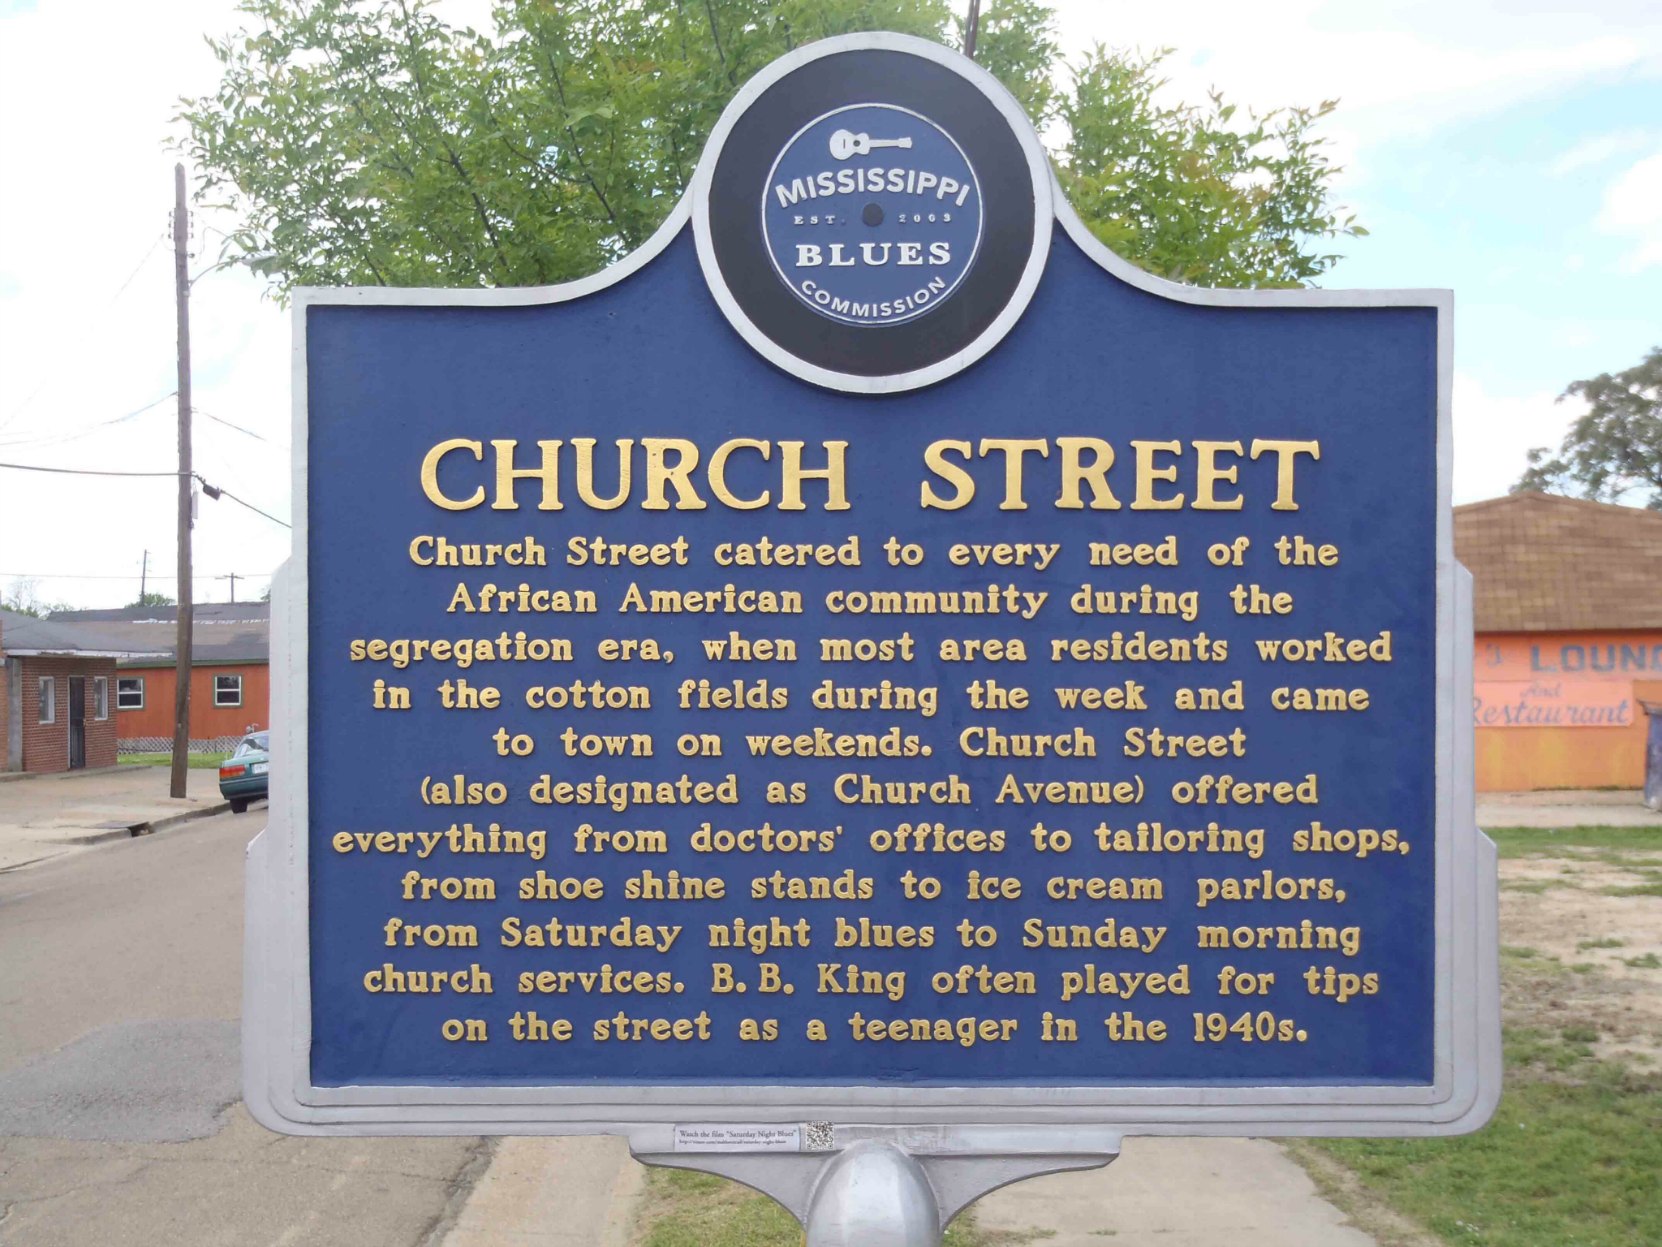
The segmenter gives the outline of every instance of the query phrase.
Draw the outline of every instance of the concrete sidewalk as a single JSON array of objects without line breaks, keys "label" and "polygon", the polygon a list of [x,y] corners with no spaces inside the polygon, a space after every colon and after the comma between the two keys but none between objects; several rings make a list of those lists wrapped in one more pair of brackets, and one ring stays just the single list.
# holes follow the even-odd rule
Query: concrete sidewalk
[{"label": "concrete sidewalk", "polygon": [[498,1139],[489,1168],[470,1193],[459,1216],[442,1241],[444,1247],[625,1247],[630,1242],[646,1168],[633,1160],[623,1137],[525,1137]]},{"label": "concrete sidewalk", "polygon": [[169,797],[170,769],[158,766],[131,766],[9,779],[0,783],[0,871],[77,851],[106,840],[128,837],[135,826],[159,829],[180,820],[221,812],[229,807],[219,794],[216,769],[194,769],[188,773],[186,798]]},{"label": "concrete sidewalk", "polygon": [[1127,1138],[1122,1156],[1106,1168],[1060,1174],[1019,1183],[990,1194],[974,1205],[978,1226],[1015,1242],[1043,1242],[1046,1247],[1099,1247],[1106,1241],[1181,1247],[1375,1247],[1376,1239],[1354,1226],[1318,1192],[1307,1173],[1275,1143],[1255,1138]]},{"label": "concrete sidewalk", "polygon": [[1546,791],[1477,794],[1477,820],[1479,827],[1500,827],[1565,828],[1581,826],[1662,827],[1662,811],[1654,811],[1645,806],[1639,790],[1552,790]]},{"label": "concrete sidewalk", "polygon": [[[1347,1222],[1345,1216],[1318,1193],[1309,1175],[1274,1142],[1246,1139],[1140,1138],[1127,1140],[1124,1156],[1107,1168],[1027,1180],[988,1195],[974,1207],[978,1225],[1002,1243],[1042,1242],[1048,1247],[1099,1247],[1105,1241],[1190,1247],[1376,1247],[1376,1239]],[[443,1247],[622,1247],[631,1240],[645,1170],[631,1158],[622,1138],[505,1138],[443,1241]]]}]

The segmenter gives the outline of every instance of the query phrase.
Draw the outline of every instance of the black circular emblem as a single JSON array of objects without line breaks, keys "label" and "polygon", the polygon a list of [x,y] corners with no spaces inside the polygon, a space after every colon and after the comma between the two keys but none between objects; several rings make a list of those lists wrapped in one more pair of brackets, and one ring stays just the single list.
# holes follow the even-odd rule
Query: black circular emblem
[{"label": "black circular emblem", "polygon": [[878,392],[915,388],[950,375],[991,349],[1024,308],[1042,270],[1051,222],[1048,166],[1036,136],[1012,99],[978,67],[946,49],[908,37],[878,34],[845,37],[806,48],[754,79],[723,115],[705,157],[706,176],[694,205],[701,261],[722,311],[749,342],[780,366],[809,381],[851,391]]}]

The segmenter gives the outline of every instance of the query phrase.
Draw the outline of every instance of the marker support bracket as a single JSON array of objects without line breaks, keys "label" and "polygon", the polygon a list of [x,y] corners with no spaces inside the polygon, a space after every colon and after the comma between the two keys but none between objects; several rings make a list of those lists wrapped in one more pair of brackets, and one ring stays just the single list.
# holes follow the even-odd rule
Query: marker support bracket
[{"label": "marker support bracket", "polygon": [[645,1164],[714,1173],[756,1188],[788,1209],[805,1226],[807,1247],[939,1247],[944,1228],[960,1211],[986,1194],[1014,1182],[1053,1173],[1102,1167],[1119,1157],[1121,1138],[1116,1132],[1098,1129],[1023,1127],[913,1128],[838,1126],[831,1149],[820,1151],[665,1152],[645,1149],[663,1138],[632,1140],[632,1154]]}]

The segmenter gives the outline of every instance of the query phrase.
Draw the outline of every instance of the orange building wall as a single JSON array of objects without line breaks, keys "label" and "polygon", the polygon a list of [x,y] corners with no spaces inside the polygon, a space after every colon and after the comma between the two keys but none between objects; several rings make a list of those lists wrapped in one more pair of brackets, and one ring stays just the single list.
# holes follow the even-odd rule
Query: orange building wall
[{"label": "orange building wall", "polygon": [[[1662,631],[1569,633],[1479,634],[1476,638],[1474,673],[1478,697],[1473,713],[1481,713],[1486,700],[1493,720],[1495,702],[1531,706],[1544,718],[1552,714],[1598,722],[1621,716],[1621,726],[1486,726],[1480,718],[1476,732],[1476,775],[1478,791],[1511,791],[1571,788],[1637,788],[1643,785],[1648,719],[1639,702],[1662,703]],[[1516,697],[1498,698],[1493,694],[1500,689],[1518,690]]]},{"label": "orange building wall", "polygon": [[[231,664],[223,665],[192,665],[190,739],[197,741],[242,735],[250,726],[269,728],[270,676],[267,664]],[[174,667],[122,667],[118,674],[123,677],[142,677],[145,681],[145,706],[139,710],[120,710],[116,719],[119,738],[172,737],[176,674]],[[218,675],[241,675],[243,679],[243,704],[239,707],[216,707],[213,702],[214,677]]]}]

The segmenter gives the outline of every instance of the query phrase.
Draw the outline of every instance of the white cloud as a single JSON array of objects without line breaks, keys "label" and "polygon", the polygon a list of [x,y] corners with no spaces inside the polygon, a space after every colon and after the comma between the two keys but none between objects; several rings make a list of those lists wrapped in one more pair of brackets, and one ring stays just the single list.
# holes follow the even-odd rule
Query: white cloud
[{"label": "white cloud", "polygon": [[1553,161],[1549,170],[1552,175],[1561,177],[1580,170],[1600,166],[1617,157],[1644,147],[1650,139],[1648,133],[1641,129],[1630,129],[1584,138],[1573,145]]},{"label": "white cloud", "polygon": [[1634,247],[1622,259],[1621,268],[1630,274],[1662,263],[1662,148],[1632,165],[1607,186],[1596,225],[1607,234],[1633,239]]},{"label": "white cloud", "polygon": [[1662,76],[1662,27],[1629,0],[1596,0],[1572,7],[1513,0],[1466,0],[1453,4],[1428,0],[1274,0],[1248,5],[1235,0],[1193,0],[1185,4],[1153,5],[1083,0],[1057,0],[1059,24],[1066,46],[1174,47],[1178,53],[1165,64],[1176,98],[1199,99],[1214,85],[1236,101],[1261,108],[1338,98],[1343,105],[1325,127],[1338,157],[1358,182],[1359,156],[1372,143],[1431,132],[1449,123],[1485,114],[1619,70]]},{"label": "white cloud", "polygon": [[1527,453],[1531,448],[1546,447],[1556,450],[1570,424],[1585,410],[1572,399],[1559,404],[1552,392],[1515,395],[1495,394],[1469,373],[1455,373],[1452,411],[1454,439],[1453,490],[1456,505],[1506,494],[1528,466]]}]

